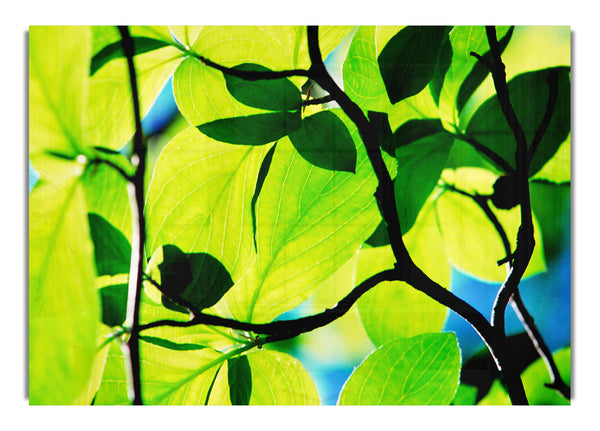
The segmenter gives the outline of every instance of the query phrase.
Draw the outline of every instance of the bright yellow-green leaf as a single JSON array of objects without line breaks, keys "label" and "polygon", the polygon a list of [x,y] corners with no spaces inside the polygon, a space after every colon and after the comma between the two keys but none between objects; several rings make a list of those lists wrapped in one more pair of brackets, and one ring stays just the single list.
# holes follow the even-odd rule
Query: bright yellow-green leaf
[{"label": "bright yellow-green leaf", "polygon": [[[86,108],[86,138],[88,144],[114,149],[121,148],[134,133],[134,118],[128,67],[125,58],[122,57],[109,62],[96,72],[89,80],[89,102]],[[177,49],[171,46],[165,47],[134,56],[141,114],[144,115],[149,109],[170,76],[183,58],[183,54]],[[120,40],[117,27],[94,27],[94,39],[100,39],[102,43],[94,42],[94,46],[99,50],[106,44],[116,42]],[[165,29],[141,28],[133,27],[131,31],[132,35],[160,37],[166,40]],[[85,66],[89,73],[89,63]]]},{"label": "bright yellow-green leaf", "polygon": [[[442,329],[447,313],[446,308],[404,282],[382,282],[358,300],[358,307],[362,321],[372,341],[378,346],[398,338],[409,337],[427,332],[434,332]],[[438,227],[431,198],[420,213],[414,226],[403,238],[413,260],[427,275],[442,286],[448,288],[450,281],[450,268]],[[359,263],[357,271],[357,282],[382,270],[393,268],[395,260],[390,246],[362,249],[359,253]]]},{"label": "bright yellow-green leaf", "polygon": [[85,138],[83,120],[85,115],[88,91],[87,79],[90,59],[90,33],[88,27],[34,26],[30,28],[29,39],[29,158],[42,178],[55,178],[68,173],[63,170],[64,163],[47,152],[53,152],[61,155],[65,158],[75,159],[80,154],[90,155]]},{"label": "bright yellow-green leaf", "polygon": [[569,133],[568,138],[560,145],[557,151],[554,155],[532,178],[535,179],[546,180],[555,183],[571,182],[571,137]]},{"label": "bright yellow-green leaf", "polygon": [[338,404],[343,405],[447,405],[452,401],[458,387],[461,361],[456,336],[450,333],[433,333],[420,335],[412,338],[395,340],[380,347],[365,359],[354,371],[342,389]]},{"label": "bright yellow-green leaf", "polygon": [[[213,405],[231,405],[231,385],[245,385],[251,389],[251,395],[249,399],[249,405],[317,405],[321,403],[315,384],[300,362],[296,359],[284,353],[267,350],[250,352],[246,357],[250,367],[250,375],[243,381],[228,381],[228,370],[229,362],[223,364],[215,380],[208,404]],[[252,381],[247,381],[249,376]]]},{"label": "bright yellow-green leaf", "polygon": [[29,196],[29,281],[29,396],[31,404],[73,404],[88,384],[96,351],[96,329],[100,320],[97,292],[94,283],[94,265],[92,244],[89,236],[87,216],[82,188],[76,176],[69,180],[59,183],[38,182]]}]

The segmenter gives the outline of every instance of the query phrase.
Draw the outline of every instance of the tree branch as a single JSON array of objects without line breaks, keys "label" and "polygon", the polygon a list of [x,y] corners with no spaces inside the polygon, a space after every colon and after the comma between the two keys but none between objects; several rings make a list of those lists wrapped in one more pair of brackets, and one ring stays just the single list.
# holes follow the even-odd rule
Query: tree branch
[{"label": "tree branch", "polygon": [[[528,152],[525,134],[510,101],[504,64],[501,58],[501,52],[496,35],[495,27],[487,26],[486,31],[493,62],[484,62],[490,69],[501,109],[512,132],[516,142],[516,150],[515,154],[517,183],[521,215],[521,222],[517,236],[517,247],[514,254],[514,264],[505,282],[501,287],[496,298],[492,313],[492,324],[501,334],[505,336],[505,310],[527,267],[535,246],[528,179]],[[483,59],[480,55],[477,59]]]},{"label": "tree branch", "polygon": [[296,319],[276,321],[260,324],[240,321],[203,313],[199,310],[192,310],[193,315],[192,319],[185,321],[170,320],[166,319],[145,324],[139,327],[139,331],[142,331],[162,326],[183,327],[188,327],[203,324],[203,325],[218,326],[261,334],[270,336],[261,341],[261,344],[292,338],[302,333],[308,332],[328,324],[345,314],[360,297],[369,290],[384,281],[392,281],[397,280],[396,270],[386,270],[373,275],[358,285],[332,308],[317,314]]},{"label": "tree branch", "polygon": [[[511,305],[522,324],[540,357],[546,365],[551,381],[552,382],[545,386],[558,390],[565,398],[570,399],[570,388],[561,377],[551,352],[538,329],[533,318],[529,313],[517,289],[510,301]],[[511,256],[511,248],[505,231],[495,215],[491,210],[487,201],[488,197],[483,195],[473,195],[457,188],[453,185],[444,183],[444,187],[451,191],[459,193],[472,199],[479,205],[493,225],[501,239],[507,256]],[[511,260],[509,257],[505,262],[512,266]]]},{"label": "tree branch", "polygon": [[144,178],[146,163],[146,149],[143,138],[135,65],[133,60],[134,54],[134,43],[131,37],[127,26],[118,26],[121,37],[122,46],[127,60],[135,121],[135,130],[133,144],[132,164],[137,167],[132,181],[128,183],[132,220],[132,250],[129,279],[127,309],[125,326],[130,333],[128,340],[124,345],[124,352],[129,359],[126,368],[130,371],[128,391],[134,405],[142,405],[140,370],[139,341],[138,335],[139,329],[139,315],[140,299],[143,279],[145,236],[145,220],[143,215],[144,201]]}]

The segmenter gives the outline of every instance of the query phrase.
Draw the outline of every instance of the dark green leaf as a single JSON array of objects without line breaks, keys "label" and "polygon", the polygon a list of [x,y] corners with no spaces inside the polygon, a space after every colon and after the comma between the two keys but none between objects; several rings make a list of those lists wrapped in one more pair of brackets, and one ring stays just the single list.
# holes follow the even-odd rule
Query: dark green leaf
[{"label": "dark green leaf", "polygon": [[[530,177],[534,174],[555,154],[560,145],[567,137],[570,131],[570,73],[568,67],[558,67],[525,73],[517,76],[508,83],[508,87],[512,106],[523,128],[528,145],[530,145],[545,114],[549,97],[549,85],[553,80],[557,87],[558,93],[554,112],[551,118],[545,134],[541,141],[531,161],[529,171]],[[466,134],[476,140],[496,153],[514,168],[516,144],[512,133],[502,112],[495,95],[482,104],[474,114],[467,127]]]},{"label": "dark green leaf", "polygon": [[438,54],[448,32],[447,28],[442,26],[420,27],[407,27],[399,32],[388,42],[379,55],[378,60],[380,70],[390,101],[394,104],[408,97],[415,95],[425,88],[433,76],[437,64]]},{"label": "dark green leaf", "polygon": [[411,143],[431,135],[445,132],[441,122],[439,119],[421,119],[417,120],[410,120],[402,124],[394,133],[393,137],[394,137],[392,150],[395,151],[397,148]]},{"label": "dark green leaf", "polygon": [[442,171],[448,159],[454,138],[446,133],[436,133],[423,137],[408,145],[402,145],[396,149],[397,166],[398,172],[394,182],[394,188],[400,224],[403,232],[408,232],[414,223],[419,212],[438,181]]},{"label": "dark green leaf", "polygon": [[256,238],[256,204],[266,177],[270,167],[274,151],[277,144],[276,142],[268,152],[265,156],[261,164],[258,174],[254,193],[252,197],[251,204],[252,221],[254,242],[255,250],[257,249]]},{"label": "dark green leaf", "polygon": [[197,126],[200,131],[206,135],[216,140],[223,142],[242,145],[263,145],[275,141],[301,127],[300,111],[296,112],[284,112],[257,114],[239,117],[225,118],[216,120]]},{"label": "dark green leaf", "polygon": [[227,361],[228,373],[229,393],[230,399],[232,405],[249,405],[250,399],[252,392],[252,377],[251,368],[247,356],[243,355],[226,360]]},{"label": "dark green leaf", "polygon": [[[217,303],[226,292],[233,286],[233,282],[228,271],[219,261],[209,254],[200,252],[186,254],[175,245],[167,244],[158,249],[152,257],[149,266],[150,275],[155,282],[160,285],[161,292],[169,299],[186,307],[190,307],[196,310],[201,310],[212,306]],[[170,304],[166,301],[165,305],[169,308]]]},{"label": "dark green leaf", "polygon": [[389,154],[393,156],[395,148],[394,139],[394,135],[391,130],[391,127],[389,121],[388,114],[374,111],[369,111],[368,114],[369,121],[372,123],[376,130],[380,147]]},{"label": "dark green leaf", "polygon": [[449,35],[445,35],[442,45],[438,54],[438,56],[432,79],[429,84],[430,90],[435,103],[439,105],[439,100],[444,81],[445,75],[449,68],[452,60],[452,55],[453,53]]},{"label": "dark green leaf", "polygon": [[371,235],[371,236],[364,242],[372,247],[381,247],[390,244],[386,223],[382,220],[375,230]]},{"label": "dark green leaf", "polygon": [[[299,108],[302,101],[300,92],[296,86],[287,78],[250,81],[227,74],[224,74],[227,88],[233,97],[246,105],[261,109],[275,111],[286,111],[295,110]],[[268,71],[271,69],[255,64],[246,63],[234,67],[233,70],[246,71]]]},{"label": "dark green leaf", "polygon": [[139,338],[144,341],[148,343],[152,344],[169,349],[174,350],[182,351],[197,350],[201,350],[207,347],[202,345],[191,343],[176,343],[169,340],[164,339],[157,337],[140,335]]},{"label": "dark green leaf", "polygon": [[[457,110],[460,113],[468,100],[474,92],[481,84],[490,73],[488,68],[482,61],[477,61],[470,72],[461,85],[458,93],[456,102]],[[511,26],[508,31],[498,42],[501,54],[504,51],[510,40],[513,34],[514,26]],[[487,51],[482,57],[489,62],[493,61],[491,52]]]},{"label": "dark green leaf", "polygon": [[129,272],[131,252],[131,247],[127,238],[100,215],[93,213],[88,213],[88,219],[90,228],[90,232],[94,246],[94,251],[97,275],[108,275],[125,274]]},{"label": "dark green leaf", "polygon": [[340,118],[331,111],[322,111],[303,119],[301,128],[290,134],[290,140],[298,152],[304,159],[317,166],[325,169],[355,173],[357,156],[354,142],[348,130]]},{"label": "dark green leaf", "polygon": [[100,293],[102,312],[102,322],[108,326],[116,326],[121,325],[125,321],[127,304],[128,284],[118,284],[116,285],[110,285],[100,289]]},{"label": "dark green leaf", "polygon": [[[92,57],[90,69],[90,76],[93,76],[99,69],[112,60],[124,57],[120,39],[118,42],[111,43],[103,48]],[[159,49],[166,46],[170,46],[168,42],[163,41],[147,37],[133,37],[133,39],[135,50],[135,55],[141,54]]]}]

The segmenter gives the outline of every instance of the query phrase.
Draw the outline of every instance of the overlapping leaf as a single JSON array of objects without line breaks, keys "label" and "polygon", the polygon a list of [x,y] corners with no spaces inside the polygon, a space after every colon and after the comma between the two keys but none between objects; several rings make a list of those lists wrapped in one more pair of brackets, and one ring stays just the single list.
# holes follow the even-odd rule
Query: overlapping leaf
[{"label": "overlapping leaf", "polygon": [[[550,92],[555,91],[557,95],[554,111],[544,135],[540,142],[530,162],[529,175],[535,174],[556,152],[561,143],[566,139],[570,131],[570,76],[569,69],[562,67],[527,73],[518,76],[508,82],[508,87],[512,105],[526,136],[527,145],[531,146],[537,131],[546,113]],[[496,97],[492,97],[479,107],[469,122],[466,133],[496,153],[514,168],[515,162],[516,141]]]}]

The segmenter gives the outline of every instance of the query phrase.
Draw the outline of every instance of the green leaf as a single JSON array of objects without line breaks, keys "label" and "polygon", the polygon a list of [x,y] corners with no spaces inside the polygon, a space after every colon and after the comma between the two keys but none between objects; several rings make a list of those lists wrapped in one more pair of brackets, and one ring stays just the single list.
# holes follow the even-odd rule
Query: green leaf
[{"label": "green leaf", "polygon": [[150,342],[140,339],[140,354],[144,361],[141,371],[143,386],[142,394],[144,403],[148,405],[194,405],[205,404],[215,376],[223,362],[227,360],[227,356],[208,347],[189,349],[173,348],[172,343],[156,340]]},{"label": "green leaf", "polygon": [[128,397],[127,380],[125,366],[125,359],[121,350],[120,341],[115,341],[110,343],[108,353],[105,364],[100,385],[94,399],[94,405],[130,405],[131,403]]},{"label": "green leaf", "polygon": [[[508,89],[512,105],[524,131],[528,146],[531,146],[535,134],[544,117],[549,97],[550,87],[555,86],[558,93],[555,108],[547,129],[530,163],[529,176],[535,174],[556,152],[561,143],[566,139],[570,131],[570,75],[569,68],[563,67],[554,68],[521,74],[508,82]],[[472,117],[466,129],[466,135],[478,141],[501,157],[514,168],[516,145],[514,137],[501,109],[496,97],[492,97],[482,104]]]},{"label": "green leaf", "polygon": [[228,359],[227,364],[228,379],[230,399],[232,405],[249,405],[250,399],[252,392],[252,376],[250,364],[246,355]]},{"label": "green leaf", "polygon": [[385,46],[379,55],[378,62],[382,78],[391,103],[394,104],[406,98],[417,94],[426,87],[433,76],[436,67],[438,54],[443,41],[448,32],[447,28],[442,26],[436,27],[420,27],[406,27],[395,35]]},{"label": "green leaf", "polygon": [[371,122],[376,130],[380,146],[387,154],[394,156],[395,150],[395,143],[394,134],[392,133],[389,121],[388,114],[369,110],[368,115],[369,122]]},{"label": "green leaf", "polygon": [[[457,193],[445,192],[435,202],[441,233],[445,243],[448,255],[453,265],[477,278],[492,282],[503,282],[506,278],[506,267],[497,265],[497,261],[507,256],[503,244],[496,230],[481,208],[470,198]],[[445,182],[469,193],[491,194],[496,177],[492,172],[477,168],[460,168],[455,171],[445,170],[442,175]],[[513,252],[516,247],[516,238],[521,219],[519,206],[506,210],[498,210],[490,206],[506,233]],[[535,246],[531,259],[525,273],[525,278],[546,271],[543,242],[540,228],[534,213],[533,217]]]},{"label": "green leaf", "polygon": [[331,111],[322,111],[302,119],[302,127],[291,134],[289,138],[300,155],[305,159],[316,166],[326,169],[337,171],[342,171],[354,173],[356,165],[356,150],[354,142],[348,130],[340,118]]},{"label": "green leaf", "polygon": [[125,273],[129,273],[131,253],[131,247],[126,237],[102,217],[94,213],[88,213],[88,219],[91,237],[94,245],[94,252],[97,275],[113,275]]},{"label": "green leaf", "polygon": [[[396,158],[398,162],[397,175],[394,181],[394,190],[399,220],[403,232],[408,232],[414,223],[420,210],[436,185],[447,161],[455,138],[444,132],[430,134],[421,138],[416,136],[434,132],[435,128],[428,130],[413,129],[412,133],[400,134],[403,139],[418,138],[409,145],[403,145],[396,148]],[[411,121],[400,128],[399,131],[406,128],[413,122]],[[439,121],[431,120],[443,130]],[[428,124],[429,120],[422,120],[421,124]]]},{"label": "green leaf", "polygon": [[[94,54],[91,61],[90,72],[90,76],[93,76],[99,69],[112,60],[119,58],[124,58],[121,41],[120,40],[105,46],[99,51]],[[169,43],[164,41],[146,37],[132,37],[134,48],[134,55],[137,55],[152,51],[169,45]]]},{"label": "green leaf", "polygon": [[[457,111],[460,112],[476,89],[478,88],[490,73],[488,67],[481,61],[477,61],[461,85],[457,96],[456,103]],[[507,46],[513,34],[514,26],[511,26],[504,36],[498,41],[498,46],[500,50],[500,53],[503,53]],[[485,61],[493,62],[492,52],[488,51],[483,54],[479,53]]]},{"label": "green leaf", "polygon": [[91,375],[96,347],[96,332],[100,317],[97,291],[94,284],[93,249],[89,234],[83,191],[77,178],[55,184],[39,180],[29,195],[29,399],[31,404],[72,404],[86,387]]},{"label": "green leaf", "polygon": [[309,163],[301,157],[286,137],[278,142],[271,165],[257,204],[257,237],[258,255],[254,271],[248,273],[244,282],[229,292],[234,298],[227,301],[230,310],[238,308],[240,318],[256,321],[268,321],[301,303],[324,281],[349,259],[374,230],[380,218],[373,195],[376,181],[364,148],[360,144],[358,132],[345,117],[340,117],[348,128],[357,148],[356,174],[346,172],[325,170]]},{"label": "green leaf", "polygon": [[436,333],[422,335],[407,339],[400,339],[381,346],[365,359],[355,370],[342,388],[338,404],[343,405],[448,405],[453,399],[458,388],[461,358],[456,337],[453,333]]},{"label": "green leaf", "polygon": [[449,35],[445,35],[439,52],[436,64],[431,81],[429,83],[429,89],[436,105],[439,105],[439,102],[445,76],[452,62],[452,44],[451,46]]},{"label": "green leaf", "polygon": [[164,147],[158,159],[147,197],[146,214],[148,231],[147,244],[148,256],[165,243],[177,246],[186,253],[207,253],[222,263],[234,281],[238,281],[253,257],[251,204],[257,176],[262,160],[268,151],[269,147],[237,146],[214,141],[202,134],[195,128],[189,128],[179,134]]},{"label": "green leaf", "polygon": [[[250,81],[224,73],[227,88],[233,97],[246,105],[261,109],[275,111],[287,111],[296,110],[300,107],[302,100],[300,91],[291,81],[285,78],[277,79]],[[234,67],[233,70],[243,71],[262,72],[270,70],[267,68],[256,64],[246,63]]]},{"label": "green leaf", "polygon": [[559,184],[564,183],[570,183],[571,179],[571,137],[569,132],[569,135],[565,141],[560,145],[557,151],[554,155],[532,178]]},{"label": "green leaf", "polygon": [[[446,319],[448,309],[404,282],[384,282],[362,296],[357,303],[363,325],[374,344],[378,346],[400,338],[409,337],[428,332],[436,332],[441,330]],[[411,230],[404,235],[404,241],[411,256],[417,265],[431,278],[442,286],[449,286],[451,269],[444,248],[444,244],[438,228],[432,199],[430,199],[423,208]],[[395,261],[390,245],[383,247],[360,250],[356,278],[358,283],[381,270],[393,268]]]},{"label": "green leaf", "polygon": [[233,282],[227,270],[219,261],[209,254],[203,252],[186,254],[175,245],[167,244],[156,250],[150,261],[148,271],[153,280],[160,285],[161,292],[168,298],[184,306],[189,306],[198,311],[215,305],[227,291],[233,286]]},{"label": "green leaf", "polygon": [[88,98],[87,70],[90,56],[90,33],[88,28],[82,27],[50,26],[32,26],[29,35],[29,158],[42,179],[58,179],[64,175],[70,175],[70,171],[65,171],[65,162],[51,154],[61,154],[74,161],[81,154],[91,156],[91,151],[86,144],[83,119]]},{"label": "green leaf", "polygon": [[210,137],[218,141],[242,145],[262,145],[273,142],[301,127],[301,122],[300,111],[294,112],[280,112],[250,115],[242,117],[224,118],[205,123],[197,126],[200,131]]},{"label": "green leaf", "polygon": [[410,120],[402,124],[393,134],[394,138],[392,149],[395,151],[398,148],[438,133],[444,133],[445,131],[441,122],[439,119],[416,119],[414,120]]},{"label": "green leaf", "polygon": [[[284,353],[267,350],[259,350],[237,358],[243,361],[233,365],[238,368],[242,365],[245,369],[240,373],[239,369],[234,371],[237,375],[237,381],[232,389],[231,384],[231,360],[227,361],[217,375],[208,403],[210,405],[227,405],[234,404],[233,400],[246,401],[246,392],[251,386],[251,393],[246,402],[250,405],[319,405],[320,401],[316,386],[307,372],[298,360]],[[247,370],[245,363],[250,364]],[[232,390],[239,393],[233,394]]]},{"label": "green leaf", "polygon": [[344,90],[350,98],[352,100],[364,109],[373,111],[386,112],[391,105],[381,75],[377,61],[377,49],[375,37],[376,33],[376,28],[372,26],[361,26],[357,30],[353,38],[343,65]]},{"label": "green leaf", "polygon": [[127,239],[131,238],[132,231],[130,202],[127,187],[127,182],[122,175],[111,167],[104,164],[99,164],[87,169],[86,174],[82,178],[82,183],[84,187],[86,204],[89,213],[93,213],[101,217],[117,231],[121,233]]},{"label": "green leaf", "polygon": [[121,325],[124,323],[126,317],[126,313],[128,290],[128,284],[117,284],[102,287],[99,291],[101,302],[101,308],[102,322],[106,325],[110,327]]},{"label": "green leaf", "polygon": [[[128,67],[125,57],[118,57],[111,60],[87,78],[89,85],[89,97],[85,112],[85,129],[87,142],[93,145],[116,150],[124,146],[133,135],[135,129],[133,109]],[[168,45],[171,37],[164,33],[169,29],[157,27],[131,26],[130,31],[132,37],[150,38],[158,42],[154,42],[156,49],[137,54],[134,58],[140,103],[140,110],[143,117],[147,113],[175,69],[183,59],[183,54],[176,48]],[[98,52],[107,45],[120,44],[120,35],[116,26],[91,26],[92,36],[93,52]],[[89,74],[90,60],[84,66]],[[166,42],[164,47],[158,47],[160,41]]]}]

